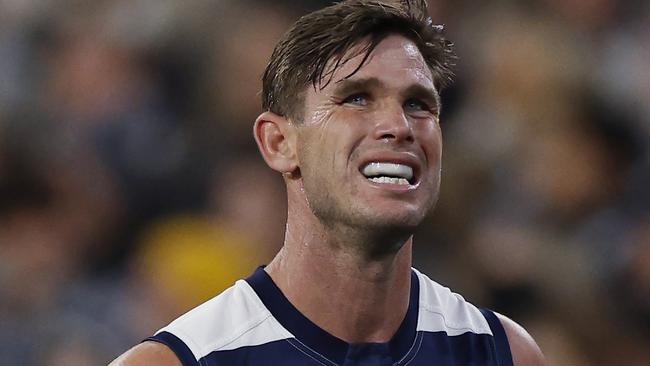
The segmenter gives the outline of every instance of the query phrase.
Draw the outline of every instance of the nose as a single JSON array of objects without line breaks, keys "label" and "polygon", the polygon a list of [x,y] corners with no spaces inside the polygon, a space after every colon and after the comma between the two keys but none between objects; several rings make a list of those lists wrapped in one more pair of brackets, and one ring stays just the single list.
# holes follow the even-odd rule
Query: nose
[{"label": "nose", "polygon": [[387,106],[376,111],[376,122],[374,134],[375,139],[380,140],[382,139],[391,140],[395,142],[413,142],[414,140],[412,126],[401,105],[400,104]]}]

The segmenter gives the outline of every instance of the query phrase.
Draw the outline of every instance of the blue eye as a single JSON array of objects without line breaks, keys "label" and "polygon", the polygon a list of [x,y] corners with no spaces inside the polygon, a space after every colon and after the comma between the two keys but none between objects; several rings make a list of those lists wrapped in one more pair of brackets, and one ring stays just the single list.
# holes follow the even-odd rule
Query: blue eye
[{"label": "blue eye", "polygon": [[429,108],[427,104],[417,99],[408,99],[404,104],[404,108],[409,111],[429,111]]},{"label": "blue eye", "polygon": [[343,103],[355,104],[356,105],[364,105],[367,103],[367,99],[366,95],[362,94],[353,94],[343,99]]}]

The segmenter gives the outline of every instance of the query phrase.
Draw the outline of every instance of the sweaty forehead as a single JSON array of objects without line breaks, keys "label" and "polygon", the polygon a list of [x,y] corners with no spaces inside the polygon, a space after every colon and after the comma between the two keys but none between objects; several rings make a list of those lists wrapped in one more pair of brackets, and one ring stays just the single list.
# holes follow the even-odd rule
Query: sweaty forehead
[{"label": "sweaty forehead", "polygon": [[303,101],[303,112],[308,113],[301,118],[308,118],[314,108],[325,108],[331,100],[337,93],[344,82],[354,82],[358,80],[375,79],[377,85],[381,85],[383,90],[413,90],[414,86],[422,90],[427,90],[433,95],[437,95],[432,73],[415,43],[404,36],[398,35],[389,35],[378,44],[364,62],[365,53],[363,47],[367,45],[361,42],[347,52],[342,59],[342,63],[332,76],[331,82],[327,83],[322,89],[317,86],[306,88]]},{"label": "sweaty forehead", "polygon": [[[332,80],[334,84],[348,78],[375,76],[381,77],[396,76],[400,76],[405,77],[404,81],[415,82],[433,86],[433,79],[431,71],[428,67],[420,51],[413,41],[399,35],[390,35],[380,42],[365,61],[363,65],[359,68],[360,63],[364,61],[364,53],[358,54],[346,62],[335,72]],[[359,53],[358,49],[353,48],[347,54],[354,54]],[[354,75],[350,76],[356,69],[357,71]],[[362,47],[361,44],[356,47]],[[346,60],[347,56],[342,59]]]},{"label": "sweaty forehead", "polygon": [[403,44],[403,48],[406,54],[413,59],[422,60],[422,56],[419,50],[416,45],[411,42],[406,42]]}]

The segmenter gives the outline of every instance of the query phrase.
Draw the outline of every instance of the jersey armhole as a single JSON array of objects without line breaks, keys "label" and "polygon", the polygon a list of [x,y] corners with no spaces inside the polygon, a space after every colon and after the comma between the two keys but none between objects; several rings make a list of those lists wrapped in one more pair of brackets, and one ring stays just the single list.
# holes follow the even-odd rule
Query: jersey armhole
[{"label": "jersey armhole", "polygon": [[484,308],[479,309],[487,321],[491,330],[492,331],[495,345],[495,350],[498,366],[514,366],[514,364],[507,336],[501,322],[492,311]]},{"label": "jersey armhole", "polygon": [[194,355],[188,346],[179,338],[170,332],[163,331],[158,333],[153,336],[147,338],[143,341],[151,341],[160,343],[165,345],[171,349],[176,355],[180,361],[183,366],[200,366]]}]

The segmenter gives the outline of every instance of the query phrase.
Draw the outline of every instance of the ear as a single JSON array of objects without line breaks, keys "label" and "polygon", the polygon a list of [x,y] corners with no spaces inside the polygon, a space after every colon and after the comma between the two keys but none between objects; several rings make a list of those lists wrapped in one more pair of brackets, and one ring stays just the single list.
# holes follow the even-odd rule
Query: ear
[{"label": "ear", "polygon": [[261,114],[256,120],[254,126],[254,137],[261,154],[269,167],[281,173],[293,173],[298,167],[295,139],[296,135],[295,128],[287,118],[269,111]]}]

